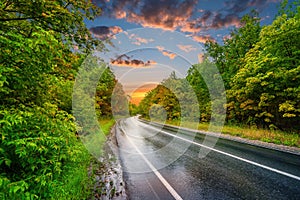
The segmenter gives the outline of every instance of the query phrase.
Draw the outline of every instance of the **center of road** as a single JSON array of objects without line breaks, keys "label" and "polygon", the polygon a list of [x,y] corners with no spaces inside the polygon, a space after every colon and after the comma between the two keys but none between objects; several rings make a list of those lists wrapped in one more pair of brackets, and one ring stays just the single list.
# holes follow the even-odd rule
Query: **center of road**
[{"label": "center of road", "polygon": [[167,181],[158,171],[151,163],[143,154],[127,135],[125,131],[122,127],[120,127],[128,140],[138,153],[143,159],[150,168],[161,182],[166,188],[170,193],[176,200],[183,200],[183,199],[175,190]]}]

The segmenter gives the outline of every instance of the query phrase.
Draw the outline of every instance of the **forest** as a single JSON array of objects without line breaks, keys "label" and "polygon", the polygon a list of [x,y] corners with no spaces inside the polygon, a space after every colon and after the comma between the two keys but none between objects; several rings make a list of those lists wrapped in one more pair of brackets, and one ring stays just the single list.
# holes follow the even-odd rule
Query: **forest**
[{"label": "forest", "polygon": [[[217,67],[223,81],[225,89],[227,102],[225,106],[226,112],[226,123],[273,130],[296,131],[299,135],[300,123],[300,36],[299,2],[290,8],[285,1],[281,6],[279,12],[271,25],[263,26],[260,25],[260,19],[257,12],[253,11],[242,18],[243,25],[239,28],[232,31],[229,38],[225,39],[222,45],[211,41],[205,44],[207,52],[204,62],[194,65],[189,69],[188,74],[183,80],[176,77],[175,73],[171,74],[169,78],[165,80],[154,89],[148,93],[137,108],[135,108],[134,113],[139,113],[146,117],[150,117],[148,111],[159,107],[166,112],[166,120],[184,120],[185,114],[181,112],[187,108],[180,108],[180,100],[183,96],[186,98],[191,95],[186,85],[192,86],[198,101],[200,115],[196,121],[205,122],[212,120],[212,95],[209,90],[207,81],[202,78],[203,71],[211,71],[210,77],[212,81],[216,76],[212,70],[214,64]],[[188,108],[192,112],[194,108]]]}]

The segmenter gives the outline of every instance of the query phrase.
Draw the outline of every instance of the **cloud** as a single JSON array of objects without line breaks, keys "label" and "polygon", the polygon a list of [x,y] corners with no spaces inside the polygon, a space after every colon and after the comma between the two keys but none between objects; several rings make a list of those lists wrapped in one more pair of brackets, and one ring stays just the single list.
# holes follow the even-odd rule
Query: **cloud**
[{"label": "cloud", "polygon": [[[281,0],[225,0],[223,4],[223,8],[216,10],[206,10],[199,6],[199,0],[108,0],[93,0],[103,9],[103,15],[113,18],[126,20],[127,22],[139,24],[144,27],[159,28],[172,31],[177,30],[195,35],[201,31],[205,31],[213,29],[221,29],[232,26],[239,27],[241,16],[250,9],[255,9],[262,11],[269,3],[276,3]],[[144,42],[136,41],[136,44],[141,44]]]},{"label": "cloud", "polygon": [[179,29],[183,32],[196,33],[202,30],[201,25],[199,25],[197,21],[190,21],[188,22],[183,26]]},{"label": "cloud", "polygon": [[196,35],[192,37],[194,38],[193,39],[198,42],[205,43],[208,41],[214,41],[215,43],[215,39],[214,39],[209,35]]},{"label": "cloud", "polygon": [[178,48],[188,53],[195,50],[197,49],[191,45],[177,45]]},{"label": "cloud", "polygon": [[133,12],[129,13],[127,20],[130,22],[138,23],[145,27],[160,28],[167,30],[174,30],[179,27],[186,23],[193,13],[196,2],[195,0],[188,0],[184,1],[172,0],[158,1],[146,0],[143,7],[140,10],[140,12]]},{"label": "cloud", "polygon": [[119,10],[120,11],[116,11],[115,14],[116,19],[121,19],[126,18],[127,14],[125,11]]},{"label": "cloud", "polygon": [[208,10],[205,11],[201,13],[203,14],[195,20],[191,20],[184,25],[186,26],[182,26],[180,30],[184,32],[195,33],[193,34],[198,33],[201,31],[206,31],[210,29],[220,29],[232,26],[239,27],[240,25],[240,18],[238,15],[234,14],[226,14],[224,15],[220,12],[214,12],[214,13]]},{"label": "cloud", "polygon": [[174,53],[169,52],[165,51],[162,52],[163,55],[168,57],[173,60],[177,55]]},{"label": "cloud", "polygon": [[160,46],[155,47],[160,51],[163,55],[169,57],[172,61],[177,55],[176,54],[165,50],[164,47]]},{"label": "cloud", "polygon": [[223,17],[222,14],[218,13],[218,14],[214,16],[212,23],[210,27],[214,29],[218,29],[227,27],[232,26],[239,27],[240,25],[240,20],[238,16],[234,14],[230,14]]},{"label": "cloud", "polygon": [[258,10],[259,11],[261,11],[269,5],[267,4],[273,3],[277,3],[282,1],[280,0],[242,0],[244,1],[238,0],[228,0],[224,2],[224,6],[229,13],[232,14],[238,14],[245,11],[251,7]]},{"label": "cloud", "polygon": [[149,60],[145,62],[141,60],[133,59],[132,59],[128,56],[125,54],[124,54],[119,56],[115,59],[111,59],[110,64],[115,66],[124,67],[130,67],[135,68],[144,67],[148,67],[157,63],[154,61]]},{"label": "cloud", "polygon": [[120,19],[125,19],[129,22],[140,24],[144,27],[161,28],[165,30],[174,30],[180,27],[185,25],[192,16],[198,2],[197,0],[165,0],[161,1],[145,0],[111,0],[109,3],[104,0],[96,0],[97,5],[103,9],[105,15],[115,18]]},{"label": "cloud", "polygon": [[228,0],[230,1],[225,1],[224,4],[224,8],[231,13],[236,13],[234,14],[240,13],[246,10],[250,2],[248,1],[250,0],[242,0],[244,1],[236,0]]},{"label": "cloud", "polygon": [[128,37],[132,40],[135,40],[131,43],[137,45],[138,45],[138,46],[142,44],[148,44],[149,42],[153,42],[154,40],[152,38],[148,39],[140,37],[135,34],[132,34]]},{"label": "cloud", "polygon": [[109,26],[111,27],[103,26],[94,26],[96,27],[92,27],[89,29],[92,34],[97,38],[101,40],[105,40],[110,38],[114,35],[123,31],[121,27],[117,26]]}]

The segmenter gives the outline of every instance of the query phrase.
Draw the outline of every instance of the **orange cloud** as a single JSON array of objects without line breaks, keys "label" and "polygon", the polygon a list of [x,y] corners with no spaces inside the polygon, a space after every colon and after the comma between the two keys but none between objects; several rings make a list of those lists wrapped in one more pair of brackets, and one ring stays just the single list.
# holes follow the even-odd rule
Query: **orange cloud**
[{"label": "orange cloud", "polygon": [[109,30],[113,33],[111,34],[116,34],[122,32],[123,31],[121,27],[117,26],[112,26],[108,28],[110,29]]},{"label": "orange cloud", "polygon": [[198,42],[205,43],[208,41],[214,41],[215,43],[215,38],[214,40],[211,36],[207,35],[197,35],[193,36],[193,39]]},{"label": "orange cloud", "polygon": [[162,52],[163,55],[168,57],[173,60],[177,55],[174,53],[169,52],[165,51]]},{"label": "orange cloud", "polygon": [[165,56],[166,56],[173,60],[177,55],[174,53],[164,50],[164,47],[160,46],[155,47]]},{"label": "orange cloud", "polygon": [[116,19],[122,19],[126,18],[127,14],[126,12],[122,10],[119,10],[115,12],[115,15]]},{"label": "orange cloud", "polygon": [[[171,30],[171,31],[180,29],[181,31],[195,34],[201,31],[205,31],[211,29],[219,29],[231,26],[239,26],[240,22],[240,14],[250,7],[262,8],[271,2],[276,2],[281,0],[232,0],[224,1],[225,9],[222,9],[214,11],[197,8],[198,0],[186,0],[182,1],[166,0],[157,1],[153,2],[153,0],[140,0],[142,1],[134,0],[111,0],[107,3],[108,0],[97,0],[97,5],[102,8],[104,15],[120,19],[124,19],[128,22],[139,24],[144,27],[159,28],[166,30]],[[196,14],[201,16],[194,15]]]},{"label": "orange cloud", "polygon": [[178,48],[188,53],[195,50],[197,49],[191,45],[177,45]]},{"label": "orange cloud", "polygon": [[188,22],[183,26],[179,29],[184,32],[195,33],[201,31],[202,28],[199,26],[198,25],[196,21],[192,21],[194,22]]}]

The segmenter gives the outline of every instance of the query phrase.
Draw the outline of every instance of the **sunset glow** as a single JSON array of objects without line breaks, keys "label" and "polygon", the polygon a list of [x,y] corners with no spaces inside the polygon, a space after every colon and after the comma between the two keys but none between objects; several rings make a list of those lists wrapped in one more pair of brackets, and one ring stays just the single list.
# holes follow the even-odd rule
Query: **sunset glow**
[{"label": "sunset glow", "polygon": [[138,88],[132,92],[131,92],[130,96],[131,98],[130,102],[134,104],[138,105],[143,98],[144,98],[147,93],[148,92],[153,89],[158,85],[156,84],[152,83],[154,84],[147,84],[142,86]]}]

